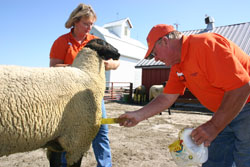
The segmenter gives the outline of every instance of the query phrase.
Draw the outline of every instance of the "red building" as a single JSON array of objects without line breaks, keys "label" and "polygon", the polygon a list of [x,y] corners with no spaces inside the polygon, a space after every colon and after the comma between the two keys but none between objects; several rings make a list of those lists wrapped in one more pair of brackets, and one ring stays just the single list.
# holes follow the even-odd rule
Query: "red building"
[{"label": "red building", "polygon": [[171,68],[143,68],[142,71],[142,85],[144,85],[146,89],[146,92],[148,98],[148,93],[151,86],[154,85],[158,85],[162,84],[168,80],[170,69]]}]

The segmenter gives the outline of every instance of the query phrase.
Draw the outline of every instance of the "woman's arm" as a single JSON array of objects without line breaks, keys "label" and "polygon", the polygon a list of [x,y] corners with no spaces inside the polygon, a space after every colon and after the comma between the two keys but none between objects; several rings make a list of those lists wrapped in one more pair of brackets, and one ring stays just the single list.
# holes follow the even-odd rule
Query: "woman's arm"
[{"label": "woman's arm", "polygon": [[50,67],[62,67],[69,66],[69,64],[64,64],[64,61],[60,59],[51,58],[50,61]]}]

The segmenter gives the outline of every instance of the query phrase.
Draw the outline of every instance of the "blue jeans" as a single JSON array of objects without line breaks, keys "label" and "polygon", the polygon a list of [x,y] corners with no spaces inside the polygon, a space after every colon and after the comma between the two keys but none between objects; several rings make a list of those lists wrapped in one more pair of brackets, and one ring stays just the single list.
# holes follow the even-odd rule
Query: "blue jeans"
[{"label": "blue jeans", "polygon": [[[112,165],[111,151],[109,143],[108,134],[108,125],[101,125],[101,126],[98,133],[95,138],[92,142],[92,145],[97,163],[97,167],[111,167]],[[66,167],[67,165],[65,156],[66,152],[62,153],[61,162],[63,164],[62,167]],[[102,100],[102,118],[106,118],[106,111],[104,103],[104,100]]]},{"label": "blue jeans", "polygon": [[[108,125],[101,125],[100,129],[97,135],[93,141],[92,140],[92,145],[96,159],[97,163],[97,167],[110,167],[112,166],[111,151],[109,143],[108,134]],[[104,103],[104,100],[102,100],[102,118],[106,118],[106,111]]]},{"label": "blue jeans", "polygon": [[237,167],[250,167],[250,105],[248,104],[247,103],[243,109],[233,121],[221,132],[211,144],[208,148],[209,154],[208,161],[203,164],[202,167],[232,167],[232,166],[234,162]]}]

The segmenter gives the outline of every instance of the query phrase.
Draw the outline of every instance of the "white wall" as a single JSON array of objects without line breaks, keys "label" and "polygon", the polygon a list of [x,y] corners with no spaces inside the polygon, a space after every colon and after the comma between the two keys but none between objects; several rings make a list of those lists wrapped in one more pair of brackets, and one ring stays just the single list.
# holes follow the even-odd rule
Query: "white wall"
[{"label": "white wall", "polygon": [[135,88],[141,85],[142,85],[142,68],[136,68],[135,70],[134,83],[133,88]]},{"label": "white wall", "polygon": [[141,69],[135,69],[135,65],[144,57],[147,50],[145,46],[143,44],[136,40],[129,38],[130,37],[119,38],[113,34],[112,34],[106,29],[96,26],[96,27],[92,29],[92,33],[97,36],[106,41],[118,49],[120,54],[121,54],[120,59],[120,65],[118,69],[117,70],[113,70],[106,72],[106,81],[109,82],[132,82],[134,88],[140,85],[141,85],[141,79],[142,73]]},{"label": "white wall", "polygon": [[[120,61],[120,65],[117,70],[112,70],[108,72],[110,73],[106,73],[106,80],[109,82],[131,82],[133,83],[133,87],[138,87],[136,86],[141,85],[141,75],[141,71],[134,68],[138,61],[138,60],[133,59],[125,57],[126,56],[121,56]],[[110,79],[109,81],[107,80]],[[138,78],[139,76],[140,78]]]},{"label": "white wall", "polygon": [[120,26],[112,26],[114,27],[110,27],[109,30],[113,33],[117,35],[119,37],[123,37],[121,36],[122,34],[122,30]]}]

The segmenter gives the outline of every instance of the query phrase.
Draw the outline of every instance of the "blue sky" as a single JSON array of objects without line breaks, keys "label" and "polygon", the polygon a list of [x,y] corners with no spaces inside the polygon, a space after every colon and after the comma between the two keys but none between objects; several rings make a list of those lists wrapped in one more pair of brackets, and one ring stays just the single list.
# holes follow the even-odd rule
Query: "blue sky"
[{"label": "blue sky", "polygon": [[192,0],[131,0],[81,0],[19,0],[0,0],[0,18],[1,22],[0,31],[0,47],[1,53],[0,58],[0,64],[40,67],[47,67],[49,64],[49,54],[51,46],[57,37],[70,31],[63,26],[71,12],[79,3],[83,3],[91,5],[97,14],[98,19],[95,24],[100,26],[113,21],[129,17],[133,26],[131,30],[131,37],[140,41],[146,45],[146,37],[152,26],[160,23],[171,24],[179,23],[179,31],[184,31],[188,30],[201,29],[206,27],[204,21],[205,15],[214,17],[215,21],[215,26],[220,26],[245,22],[250,22],[250,14],[249,10],[250,4],[250,0],[212,0],[208,1]]}]

